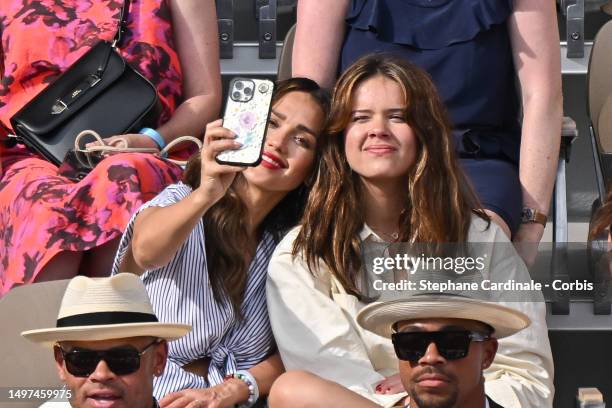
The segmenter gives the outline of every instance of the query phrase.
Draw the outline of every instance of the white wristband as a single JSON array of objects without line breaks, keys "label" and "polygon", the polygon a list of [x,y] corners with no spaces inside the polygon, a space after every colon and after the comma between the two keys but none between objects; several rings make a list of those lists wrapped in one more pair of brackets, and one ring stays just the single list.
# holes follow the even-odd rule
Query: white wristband
[{"label": "white wristband", "polygon": [[232,373],[233,378],[239,379],[247,384],[249,392],[249,396],[246,402],[235,406],[238,408],[249,408],[253,406],[257,401],[259,397],[259,391],[257,383],[255,379],[248,371],[244,370],[239,370],[233,374]]}]

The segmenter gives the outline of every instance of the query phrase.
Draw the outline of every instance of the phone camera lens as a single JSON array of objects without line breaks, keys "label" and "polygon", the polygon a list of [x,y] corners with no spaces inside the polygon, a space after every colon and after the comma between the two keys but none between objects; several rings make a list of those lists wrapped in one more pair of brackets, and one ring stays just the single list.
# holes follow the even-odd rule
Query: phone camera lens
[{"label": "phone camera lens", "polygon": [[235,84],[235,89],[240,90],[243,88],[243,82],[241,81],[237,81]]},{"label": "phone camera lens", "polygon": [[259,92],[264,94],[268,92],[269,88],[269,86],[267,84],[263,83],[261,84],[260,84],[258,88]]},{"label": "phone camera lens", "polygon": [[232,95],[234,99],[235,100],[240,100],[241,98],[241,93],[237,91],[235,91],[235,93],[234,91]]},{"label": "phone camera lens", "polygon": [[244,89],[244,93],[247,95],[251,95],[252,93],[252,88],[248,87]]}]

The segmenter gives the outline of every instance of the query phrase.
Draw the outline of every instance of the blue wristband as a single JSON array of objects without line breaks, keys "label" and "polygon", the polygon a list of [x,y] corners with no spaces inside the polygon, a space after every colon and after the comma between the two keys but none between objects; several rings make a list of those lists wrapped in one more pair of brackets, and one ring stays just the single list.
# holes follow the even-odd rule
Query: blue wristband
[{"label": "blue wristband", "polygon": [[147,136],[152,139],[157,145],[160,150],[164,148],[166,145],[166,143],[163,137],[155,130],[154,129],[145,127],[140,130],[139,133]]}]

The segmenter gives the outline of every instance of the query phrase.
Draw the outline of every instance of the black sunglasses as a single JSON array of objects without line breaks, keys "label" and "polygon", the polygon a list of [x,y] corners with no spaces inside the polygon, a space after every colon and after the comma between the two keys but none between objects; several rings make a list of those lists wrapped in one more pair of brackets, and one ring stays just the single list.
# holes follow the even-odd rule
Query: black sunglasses
[{"label": "black sunglasses", "polygon": [[147,346],[141,351],[132,346],[124,346],[113,348],[106,350],[93,350],[81,348],[74,348],[69,351],[63,350],[59,344],[55,346],[56,350],[60,352],[65,362],[67,371],[74,376],[79,377],[87,377],[93,373],[101,360],[104,360],[112,372],[117,375],[127,375],[136,372],[140,367],[140,357],[144,354],[154,345],[159,344],[162,340],[155,340]]},{"label": "black sunglasses", "polygon": [[437,349],[441,356],[448,360],[456,360],[466,357],[468,353],[471,341],[484,341],[490,338],[488,335],[476,332],[468,331],[439,331],[437,332],[402,332],[392,334],[392,340],[397,357],[401,360],[416,362],[425,355],[427,349],[432,342],[435,343]]}]

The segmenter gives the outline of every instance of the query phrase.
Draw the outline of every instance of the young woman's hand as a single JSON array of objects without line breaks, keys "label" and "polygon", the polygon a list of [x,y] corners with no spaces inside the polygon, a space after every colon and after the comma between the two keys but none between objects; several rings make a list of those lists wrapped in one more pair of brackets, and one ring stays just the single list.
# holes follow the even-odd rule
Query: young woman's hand
[{"label": "young woman's hand", "polygon": [[224,195],[234,179],[237,173],[243,171],[244,167],[237,166],[223,165],[216,162],[215,157],[220,153],[226,150],[234,150],[239,149],[241,145],[235,141],[236,135],[228,129],[222,127],[222,120],[220,119],[210,123],[206,127],[206,132],[204,138],[204,145],[201,152],[201,176],[200,185],[196,193],[202,194],[211,205],[220,199]]},{"label": "young woman's hand", "polygon": [[236,405],[245,401],[248,397],[248,388],[245,383],[240,380],[230,380],[209,388],[197,389],[186,389],[166,395],[159,403],[161,408],[232,408]]},{"label": "young woman's hand", "polygon": [[160,408],[231,408],[235,405],[229,402],[228,396],[212,387],[213,388],[199,389],[186,389],[166,395],[160,402]]},{"label": "young woman's hand", "polygon": [[388,377],[383,380],[376,386],[375,391],[378,394],[395,394],[400,393],[405,391],[404,387],[401,381],[399,374],[398,374]]}]

